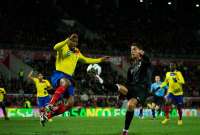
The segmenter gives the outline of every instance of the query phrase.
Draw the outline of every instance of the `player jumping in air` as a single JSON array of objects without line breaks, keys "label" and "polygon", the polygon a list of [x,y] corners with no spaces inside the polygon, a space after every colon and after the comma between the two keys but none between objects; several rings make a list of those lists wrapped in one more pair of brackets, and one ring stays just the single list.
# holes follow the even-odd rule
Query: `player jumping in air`
[{"label": "player jumping in air", "polygon": [[170,63],[170,72],[168,72],[166,73],[166,77],[164,81],[161,85],[161,87],[168,85],[169,88],[168,89],[167,95],[165,97],[166,100],[165,111],[166,118],[162,121],[162,124],[164,124],[168,123],[169,119],[169,114],[170,106],[173,102],[176,106],[178,111],[179,116],[178,123],[176,124],[181,125],[183,124],[182,120],[182,116],[183,100],[183,91],[182,86],[185,82],[181,72],[177,70],[176,69],[176,65],[174,63]]},{"label": "player jumping in air", "polygon": [[120,84],[118,84],[112,89],[116,89],[121,93],[127,97],[128,101],[128,105],[126,114],[125,119],[125,124],[122,135],[128,135],[128,130],[130,125],[133,118],[134,113],[134,109],[139,102],[142,106],[145,102],[146,98],[148,94],[148,88],[147,90],[148,81],[147,81],[149,76],[148,75],[148,70],[151,66],[151,64],[149,58],[144,52],[141,47],[139,43],[133,43],[131,47],[131,57],[133,60],[133,62],[131,66],[129,67],[127,75],[127,82],[126,87]]},{"label": "player jumping in air", "polygon": [[[92,64],[95,63],[99,63],[105,61],[109,59],[109,57],[107,56],[100,58],[90,58],[83,56],[79,49],[77,48],[78,42],[78,36],[77,34],[73,34],[70,36],[65,40],[59,43],[58,43],[54,46],[54,50],[57,51],[56,61],[55,66],[56,64],[56,69],[53,73],[51,77],[51,82],[55,90],[55,92],[49,104],[46,108],[48,109],[46,109],[48,113],[47,115],[44,115],[44,118],[48,119],[54,116],[64,113],[64,112],[72,107],[74,103],[74,92],[73,75],[78,61],[84,63]],[[62,103],[57,106],[55,105],[58,100],[64,96],[67,100],[67,103]],[[42,121],[45,123],[46,121],[47,120]]]},{"label": "player jumping in air", "polygon": [[[43,80],[43,76],[40,72],[37,76],[38,77],[33,77],[33,71],[31,71],[28,76],[28,78],[32,80],[34,83],[36,87],[37,93],[37,104],[39,108],[40,114],[40,116],[42,116],[45,112],[45,106],[47,106],[50,100],[50,97],[47,90],[50,90],[52,87],[49,82],[48,80],[44,79]],[[42,120],[43,122],[43,118],[41,117],[40,120],[41,125],[43,125],[44,127]]]}]

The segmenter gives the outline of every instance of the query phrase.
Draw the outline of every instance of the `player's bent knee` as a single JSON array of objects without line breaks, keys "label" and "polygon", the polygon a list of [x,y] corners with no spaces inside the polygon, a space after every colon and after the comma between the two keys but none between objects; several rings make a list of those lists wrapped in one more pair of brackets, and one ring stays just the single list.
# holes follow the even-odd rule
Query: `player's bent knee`
[{"label": "player's bent knee", "polygon": [[60,80],[60,85],[66,87],[66,88],[71,85],[71,83],[68,79],[64,78],[63,78],[61,79]]},{"label": "player's bent knee", "polygon": [[120,84],[118,84],[119,90],[120,93],[124,95],[127,95],[128,91],[128,89],[124,86]]},{"label": "player's bent knee", "polygon": [[127,107],[128,111],[134,111],[134,107],[135,108],[137,104],[137,100],[135,99],[130,99],[128,102]]}]

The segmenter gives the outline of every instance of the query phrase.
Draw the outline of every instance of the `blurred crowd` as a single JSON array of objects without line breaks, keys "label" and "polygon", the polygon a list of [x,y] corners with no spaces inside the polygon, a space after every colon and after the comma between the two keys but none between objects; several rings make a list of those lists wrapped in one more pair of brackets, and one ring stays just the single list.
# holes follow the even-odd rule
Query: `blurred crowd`
[{"label": "blurred crowd", "polygon": [[[75,93],[76,95],[76,99],[75,106],[97,106],[99,107],[112,106],[120,107],[122,101],[118,97],[118,93],[107,88],[99,82],[99,80],[89,75],[86,70],[88,65],[78,64],[77,69],[74,75],[76,89]],[[1,86],[5,87],[8,93],[14,93],[21,96],[9,96],[8,101],[9,106],[18,106],[24,103],[22,99],[27,99],[26,96],[24,98],[23,95],[29,94],[28,99],[30,99],[32,104],[36,106],[36,90],[34,84],[29,80],[25,79],[21,82],[20,78],[13,78],[10,80],[5,80],[1,75],[0,80]],[[178,64],[177,69],[181,71],[185,79],[184,92],[184,96],[189,97],[200,97],[200,85],[199,81],[200,69],[200,64],[182,63],[183,64]],[[125,84],[126,80],[123,76],[119,75],[118,72],[113,70],[110,63],[101,63],[100,65],[102,68],[102,72],[100,76],[105,82],[118,83]],[[46,62],[41,60],[39,61],[34,61],[34,64],[29,62],[34,69],[34,67],[44,75],[47,80],[50,76],[54,68],[53,62]],[[169,71],[168,65],[162,64],[157,64],[152,66],[152,84],[154,81],[154,75],[160,75],[163,81],[164,80],[166,72]],[[44,62],[50,64],[44,68]],[[54,93],[51,90],[50,93]],[[93,96],[97,94],[97,97]]]},{"label": "blurred crowd", "polygon": [[200,51],[199,42],[200,44],[199,33],[199,13],[198,9],[195,9],[190,12],[184,9],[184,6],[192,5],[190,2],[178,1],[178,4],[183,5],[183,6],[171,7],[163,2],[157,4],[162,6],[157,6],[156,2],[152,4],[151,0],[145,1],[142,3],[135,1],[129,4],[130,1],[120,2],[117,0],[110,2],[103,0],[87,1],[89,0],[81,1],[77,0],[69,1],[59,0],[61,1],[51,0],[48,3],[40,0],[34,0],[30,1],[20,0],[20,2],[16,2],[9,0],[1,4],[0,12],[0,17],[2,21],[0,23],[1,29],[0,38],[0,42],[4,48],[31,49],[38,50],[50,50],[55,43],[65,39],[69,34],[75,32],[79,34],[80,38],[80,48],[90,53],[92,52],[96,52],[116,55],[127,54],[129,44],[134,41],[141,41],[146,46],[146,50],[154,57],[160,56],[165,57],[181,57],[194,58],[199,56],[198,52]]}]

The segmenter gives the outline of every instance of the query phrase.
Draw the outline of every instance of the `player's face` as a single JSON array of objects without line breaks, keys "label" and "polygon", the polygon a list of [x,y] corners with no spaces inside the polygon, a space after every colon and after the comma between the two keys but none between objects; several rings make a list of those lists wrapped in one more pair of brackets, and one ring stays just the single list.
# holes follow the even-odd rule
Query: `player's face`
[{"label": "player's face", "polygon": [[78,44],[78,37],[73,37],[72,39],[71,37],[69,44],[69,48],[71,49],[75,48]]},{"label": "player's face", "polygon": [[155,76],[155,80],[156,82],[160,82],[160,76]]},{"label": "player's face", "polygon": [[136,58],[140,57],[140,52],[139,54],[140,50],[137,46],[131,46],[131,56],[132,58]]},{"label": "player's face", "polygon": [[38,79],[41,79],[39,80],[43,79],[43,75],[42,74],[38,74]]}]

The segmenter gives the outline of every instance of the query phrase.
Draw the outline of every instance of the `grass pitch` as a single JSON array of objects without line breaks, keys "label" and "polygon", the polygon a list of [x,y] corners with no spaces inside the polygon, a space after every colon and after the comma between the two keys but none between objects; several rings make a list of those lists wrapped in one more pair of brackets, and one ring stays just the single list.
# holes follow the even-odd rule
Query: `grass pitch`
[{"label": "grass pitch", "polygon": [[[47,123],[46,127],[41,127],[38,119],[34,118],[11,118],[8,122],[0,118],[0,135],[120,135],[124,124],[124,117],[120,117],[98,118],[91,118],[72,117],[68,118],[54,118],[52,122]],[[184,125],[180,126],[177,125],[177,120],[173,118],[167,125],[161,125],[161,118],[155,120],[151,120],[150,118],[141,119],[135,118],[133,120],[129,131],[129,135],[200,135],[200,118],[183,118]]]}]

